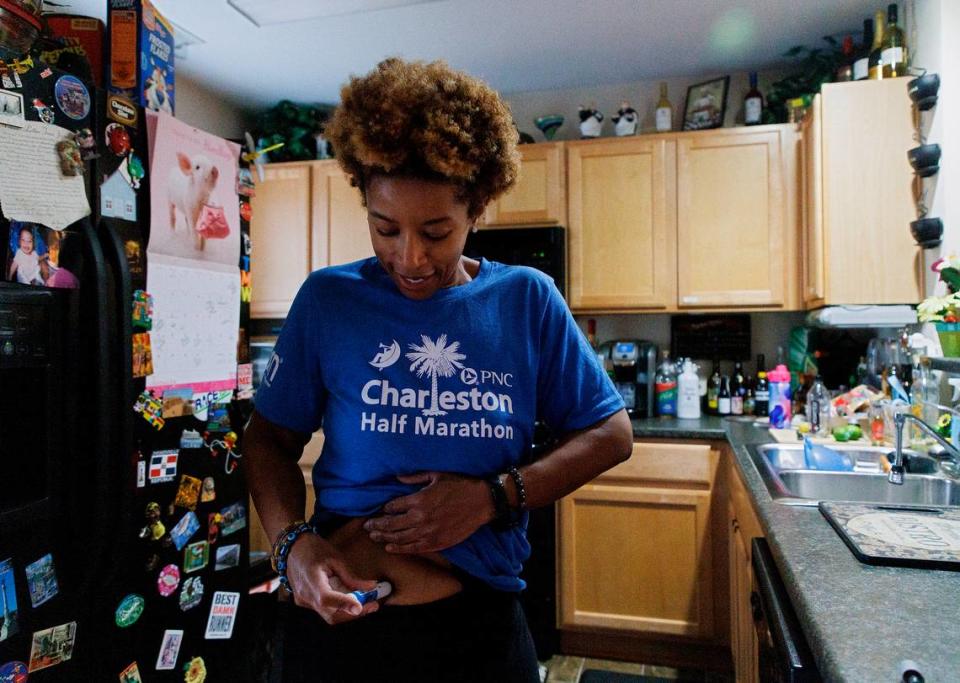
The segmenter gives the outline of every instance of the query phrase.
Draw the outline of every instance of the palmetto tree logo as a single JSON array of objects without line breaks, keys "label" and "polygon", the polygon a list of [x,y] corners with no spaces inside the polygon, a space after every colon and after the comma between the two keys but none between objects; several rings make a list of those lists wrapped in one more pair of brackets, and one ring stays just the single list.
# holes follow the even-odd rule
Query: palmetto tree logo
[{"label": "palmetto tree logo", "polygon": [[425,335],[421,335],[423,345],[413,344],[408,345],[413,351],[406,354],[407,359],[413,362],[410,367],[411,372],[416,372],[417,376],[422,377],[429,374],[431,381],[431,399],[430,406],[422,410],[424,416],[436,416],[447,415],[446,411],[441,410],[437,407],[438,395],[438,377],[450,377],[465,366],[460,361],[467,357],[463,354],[457,352],[460,342],[453,342],[448,346],[446,342],[447,338],[446,334],[442,334],[435,342]]}]

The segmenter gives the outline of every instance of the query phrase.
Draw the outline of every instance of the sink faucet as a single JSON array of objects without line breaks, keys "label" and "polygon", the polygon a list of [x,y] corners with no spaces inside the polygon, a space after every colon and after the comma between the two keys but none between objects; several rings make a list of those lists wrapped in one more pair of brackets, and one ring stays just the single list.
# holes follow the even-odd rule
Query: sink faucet
[{"label": "sink faucet", "polygon": [[914,422],[922,430],[934,438],[944,449],[945,453],[949,455],[956,463],[960,464],[960,450],[941,437],[933,427],[911,413],[896,413],[894,417],[895,433],[895,442],[896,448],[888,479],[891,484],[902,485],[904,481],[903,450],[903,431],[907,420]]}]

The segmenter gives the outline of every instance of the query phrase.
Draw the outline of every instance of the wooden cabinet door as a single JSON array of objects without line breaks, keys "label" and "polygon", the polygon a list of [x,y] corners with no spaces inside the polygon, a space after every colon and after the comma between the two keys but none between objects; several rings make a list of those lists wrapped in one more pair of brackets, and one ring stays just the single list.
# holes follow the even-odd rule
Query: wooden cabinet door
[{"label": "wooden cabinet door", "polygon": [[757,655],[758,651],[751,598],[753,589],[752,570],[749,548],[743,532],[731,508],[730,512],[731,520],[729,552],[730,556],[731,597],[731,614],[732,622],[731,637],[736,683],[756,683],[758,679]]},{"label": "wooden cabinet door", "polygon": [[809,307],[815,307],[823,304],[825,298],[823,201],[822,174],[823,163],[822,156],[822,129],[821,96],[817,95],[802,125],[802,159],[801,163],[802,193],[801,197],[802,211],[802,281],[803,301]]},{"label": "wooden cabinet door", "polygon": [[785,304],[785,280],[792,264],[787,262],[786,241],[787,189],[785,185],[781,133],[777,128],[767,127],[761,131],[741,130],[681,136],[678,140],[677,160],[679,304],[681,308],[766,306],[781,307]]},{"label": "wooden cabinet door", "polygon": [[325,161],[314,164],[314,249],[313,256],[314,268],[347,263],[373,256],[366,209],[363,205],[359,190],[351,186],[348,179],[336,161]]},{"label": "wooden cabinet door", "polygon": [[251,250],[251,316],[255,318],[282,318],[286,316],[294,297],[311,270],[311,169],[309,163],[268,165],[264,169],[264,180],[257,183],[255,196],[251,198],[252,215],[250,224]]},{"label": "wooden cabinet door", "polygon": [[573,142],[567,143],[570,307],[575,310],[622,310],[667,309],[674,305],[676,297],[676,243],[675,226],[676,190],[675,163],[676,147],[673,139],[659,137],[655,139],[638,138]]},{"label": "wooden cabinet door", "polygon": [[483,227],[488,228],[529,224],[564,224],[566,217],[564,187],[563,143],[540,143],[518,146],[522,160],[518,182],[509,192],[488,207]]}]

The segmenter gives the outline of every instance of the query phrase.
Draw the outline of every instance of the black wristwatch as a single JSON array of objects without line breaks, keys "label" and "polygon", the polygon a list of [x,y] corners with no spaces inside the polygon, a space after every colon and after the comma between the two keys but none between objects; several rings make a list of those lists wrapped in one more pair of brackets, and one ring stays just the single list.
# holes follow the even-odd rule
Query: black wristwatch
[{"label": "black wristwatch", "polygon": [[510,507],[505,488],[498,474],[486,479],[490,489],[494,506],[495,516],[491,523],[492,528],[501,531],[506,530],[517,525],[517,520],[515,520]]}]

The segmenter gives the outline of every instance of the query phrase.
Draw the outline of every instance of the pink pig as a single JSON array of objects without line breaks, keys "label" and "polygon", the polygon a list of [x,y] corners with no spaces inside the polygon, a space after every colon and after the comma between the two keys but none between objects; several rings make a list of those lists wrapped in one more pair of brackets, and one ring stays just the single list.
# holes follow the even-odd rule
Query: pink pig
[{"label": "pink pig", "polygon": [[177,210],[183,215],[187,229],[194,232],[197,250],[203,248],[204,238],[196,232],[197,223],[204,205],[208,203],[212,192],[219,178],[219,169],[204,155],[197,155],[192,159],[183,153],[177,152],[178,166],[170,170],[167,186],[169,205],[170,227],[175,232],[177,227]]}]

